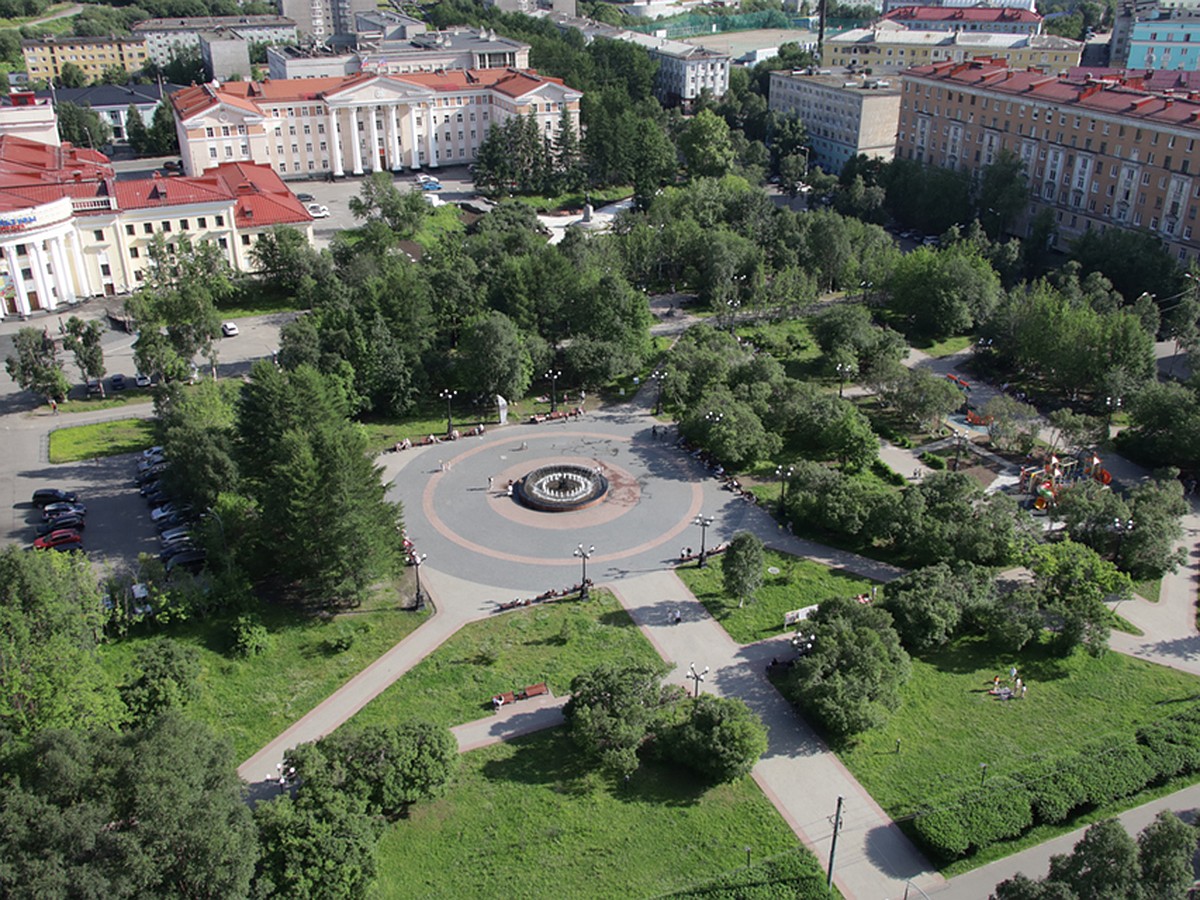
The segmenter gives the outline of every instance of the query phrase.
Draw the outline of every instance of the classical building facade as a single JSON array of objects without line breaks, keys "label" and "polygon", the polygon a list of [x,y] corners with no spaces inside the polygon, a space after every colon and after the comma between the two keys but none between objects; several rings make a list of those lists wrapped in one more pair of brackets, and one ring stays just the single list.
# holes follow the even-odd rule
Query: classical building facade
[{"label": "classical building facade", "polygon": [[556,80],[529,71],[486,69],[391,75],[362,74],[343,78],[209,84],[190,87],[172,96],[185,171],[190,175],[221,163],[242,160],[268,165],[284,178],[309,178],[474,162],[478,147],[492,124],[531,114],[548,140],[556,135],[565,109],[572,127],[577,129],[581,93]]},{"label": "classical building facade", "polygon": [[896,156],[975,174],[994,161],[1003,149],[1022,159],[1030,191],[1030,206],[1018,230],[1027,229],[1033,217],[1044,208],[1053,212],[1060,242],[1065,245],[1088,229],[1141,228],[1157,234],[1181,263],[1197,260],[1200,249],[1200,155],[1200,93],[1148,89],[1146,79],[1137,76],[1051,75],[1035,70],[1014,70],[993,59],[915,68],[904,73]]},{"label": "classical building facade", "polygon": [[28,76],[32,81],[49,81],[61,75],[63,66],[70,62],[82,70],[89,80],[97,78],[111,68],[120,68],[132,74],[142,70],[148,59],[145,39],[141,37],[82,37],[65,36],[36,40],[22,40],[21,47]]},{"label": "classical building facade", "polygon": [[871,29],[852,29],[828,39],[825,45],[825,65],[898,72],[913,66],[934,64],[945,61],[961,62],[982,56],[1003,59],[1012,67],[1036,66],[1055,72],[1064,72],[1079,65],[1084,43],[1050,35],[1018,35],[965,32],[954,33],[910,31],[893,25]]},{"label": "classical building facade", "polygon": [[0,316],[26,316],[95,296],[121,294],[135,289],[143,280],[151,243],[161,236],[170,250],[184,235],[193,242],[210,241],[219,247],[235,269],[253,270],[252,249],[261,234],[281,224],[300,228],[311,239],[311,216],[271,168],[241,163],[218,166],[197,178],[175,177],[117,181],[107,158],[94,151],[64,145],[53,147],[19,138],[0,136]]},{"label": "classical building facade", "polygon": [[859,154],[888,161],[893,157],[900,104],[899,83],[880,79],[822,75],[804,71],[775,71],[770,76],[769,106],[771,110],[787,115],[796,115],[802,118],[811,141],[812,155],[808,161],[810,166],[820,166],[825,172],[838,173],[847,160]]}]

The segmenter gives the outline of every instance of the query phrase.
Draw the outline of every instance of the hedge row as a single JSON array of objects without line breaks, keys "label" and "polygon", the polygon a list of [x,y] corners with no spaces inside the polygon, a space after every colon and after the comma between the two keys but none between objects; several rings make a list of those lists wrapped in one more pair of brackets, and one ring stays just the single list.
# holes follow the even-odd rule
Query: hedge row
[{"label": "hedge row", "polygon": [[932,857],[947,861],[1006,838],[1016,837],[1035,824],[1061,824],[1078,812],[1134,794],[1144,788],[1181,774],[1200,771],[1200,707],[1193,707],[1169,718],[1141,728],[1135,738],[1107,737],[1095,740],[1076,753],[1060,759],[1040,761],[1011,778],[995,777],[981,787],[944,800],[937,809],[917,816],[914,821],[915,831]]}]

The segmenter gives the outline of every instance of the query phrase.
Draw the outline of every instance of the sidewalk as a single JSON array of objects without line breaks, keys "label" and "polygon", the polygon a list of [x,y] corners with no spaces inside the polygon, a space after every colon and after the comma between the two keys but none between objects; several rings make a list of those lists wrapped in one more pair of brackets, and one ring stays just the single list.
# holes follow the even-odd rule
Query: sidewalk
[{"label": "sidewalk", "polygon": [[[769,748],[753,770],[753,777],[799,838],[826,864],[832,835],[831,821],[839,796],[845,799],[834,881],[846,898],[881,898],[902,896],[908,879],[925,888],[942,884],[942,879],[767,679],[764,671],[771,657],[779,653],[777,642],[769,641],[743,647],[735,643],[672,571],[661,571],[607,585],[661,655],[676,667],[667,680],[694,691],[694,683],[687,678],[691,663],[699,673],[708,668],[699,690],[744,700],[769,729]],[[678,608],[683,622],[674,625],[672,612]]]}]

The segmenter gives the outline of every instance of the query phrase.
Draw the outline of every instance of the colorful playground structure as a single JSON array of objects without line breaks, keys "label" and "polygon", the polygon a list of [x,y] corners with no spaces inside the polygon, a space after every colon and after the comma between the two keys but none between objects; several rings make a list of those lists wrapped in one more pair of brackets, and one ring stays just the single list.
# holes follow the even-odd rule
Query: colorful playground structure
[{"label": "colorful playground structure", "polygon": [[1044,510],[1056,504],[1061,491],[1081,481],[1092,479],[1108,487],[1112,481],[1112,474],[1103,467],[1101,458],[1093,452],[1083,452],[1079,457],[1062,459],[1052,453],[1043,464],[1022,466],[1019,483],[1022,490],[1032,495],[1034,508],[1038,510]]}]

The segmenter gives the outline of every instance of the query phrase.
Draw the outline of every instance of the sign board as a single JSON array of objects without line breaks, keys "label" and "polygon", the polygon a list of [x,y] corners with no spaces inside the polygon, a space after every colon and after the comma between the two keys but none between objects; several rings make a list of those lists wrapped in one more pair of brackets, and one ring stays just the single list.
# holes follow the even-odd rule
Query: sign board
[{"label": "sign board", "polygon": [[808,618],[813,612],[817,610],[818,605],[812,605],[804,608],[787,612],[784,617],[784,623],[785,627],[790,627]]},{"label": "sign board", "polygon": [[508,403],[504,397],[500,395],[496,395],[496,399],[498,407],[499,419],[499,424],[502,425],[506,424],[507,420]]}]

